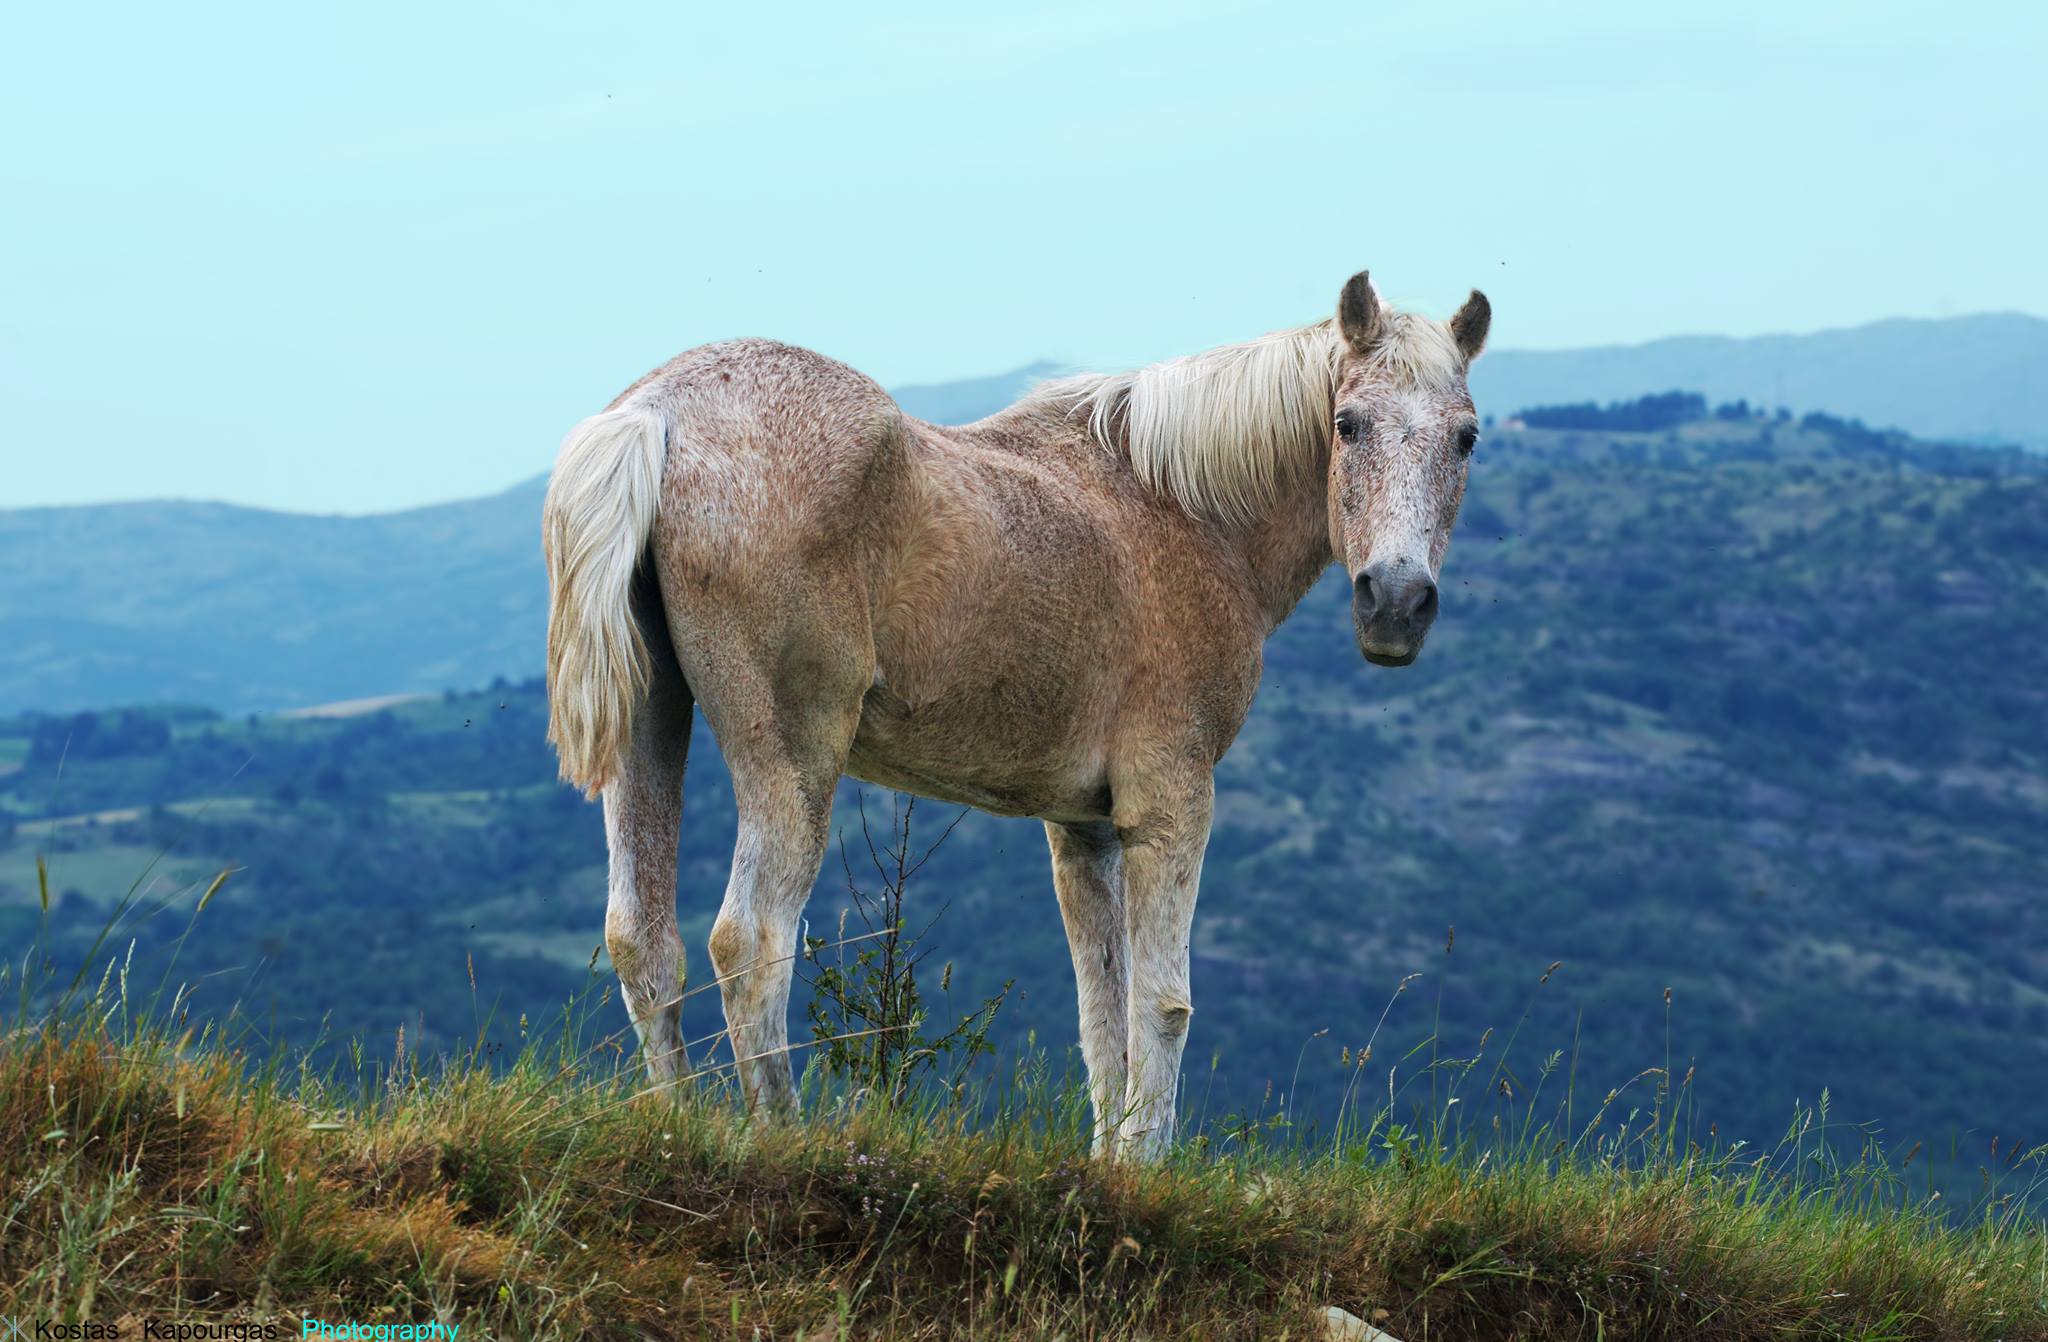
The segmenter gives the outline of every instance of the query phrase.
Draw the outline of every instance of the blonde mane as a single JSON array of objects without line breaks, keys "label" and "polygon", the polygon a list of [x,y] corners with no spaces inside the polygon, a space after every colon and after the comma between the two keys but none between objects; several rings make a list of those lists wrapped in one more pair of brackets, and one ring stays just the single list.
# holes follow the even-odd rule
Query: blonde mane
[{"label": "blonde mane", "polygon": [[[1092,435],[1105,447],[1126,457],[1141,480],[1175,499],[1189,513],[1241,521],[1256,517],[1286,485],[1319,468],[1327,451],[1344,343],[1334,320],[1328,320],[1116,374],[1090,374],[1057,379],[1038,387],[1028,399],[1085,416]],[[1382,307],[1384,333],[1367,360],[1370,374],[1394,387],[1436,389],[1451,385],[1466,367],[1446,324]]]}]

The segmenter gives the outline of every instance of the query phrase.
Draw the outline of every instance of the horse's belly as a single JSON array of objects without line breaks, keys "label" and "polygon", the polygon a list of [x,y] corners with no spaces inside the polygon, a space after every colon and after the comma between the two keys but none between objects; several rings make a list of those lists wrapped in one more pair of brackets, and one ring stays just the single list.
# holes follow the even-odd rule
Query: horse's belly
[{"label": "horse's belly", "polygon": [[961,705],[934,704],[911,709],[879,686],[868,694],[846,770],[864,781],[997,814],[1076,822],[1107,819],[1111,800],[1102,762],[1055,730],[1028,736],[1004,721],[1002,715],[969,712]]}]

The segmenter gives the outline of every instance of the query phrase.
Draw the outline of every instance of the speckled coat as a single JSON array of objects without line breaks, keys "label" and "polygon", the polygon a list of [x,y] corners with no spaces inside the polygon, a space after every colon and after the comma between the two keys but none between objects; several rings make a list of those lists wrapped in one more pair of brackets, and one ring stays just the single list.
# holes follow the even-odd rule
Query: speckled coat
[{"label": "speckled coat", "polygon": [[[912,420],[869,378],[813,352],[762,339],[692,349],[644,378],[566,438],[543,516],[549,571],[551,732],[567,779],[603,796],[611,860],[606,940],[655,1082],[682,1076],[674,863],[691,713],[701,707],[732,773],[740,819],[729,884],[709,942],[744,1091],[755,1106],[794,1109],[786,1009],[801,912],[827,847],[831,800],[840,775],[1046,824],[1059,906],[1072,947],[1099,1149],[1154,1155],[1170,1141],[1179,1063],[1192,1012],[1187,947],[1219,760],[1244,720],[1260,678],[1262,642],[1333,561],[1353,573],[1359,643],[1372,660],[1405,665],[1421,647],[1476,425],[1463,371],[1483,343],[1489,314],[1477,293],[1448,325],[1385,309],[1362,273],[1346,285],[1335,320],[1131,375],[1058,383],[977,424],[948,429]],[[1285,404],[1302,426],[1275,432],[1260,407]]]}]

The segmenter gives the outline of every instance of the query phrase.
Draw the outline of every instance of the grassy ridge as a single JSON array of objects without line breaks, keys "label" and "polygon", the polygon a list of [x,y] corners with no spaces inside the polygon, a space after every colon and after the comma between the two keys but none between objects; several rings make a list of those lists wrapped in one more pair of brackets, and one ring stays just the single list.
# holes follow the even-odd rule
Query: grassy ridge
[{"label": "grassy ridge", "polygon": [[322,1075],[279,1061],[259,1067],[201,1034],[129,1027],[114,978],[66,1023],[17,1023],[0,1048],[0,1315],[76,1320],[276,1320],[453,1321],[481,1337],[1316,1337],[1332,1303],[1406,1338],[2048,1338],[2048,1239],[2010,1203],[1993,1203],[1960,1228],[1912,1201],[1882,1164],[1830,1165],[1795,1139],[1773,1152],[1707,1151],[1684,1140],[1662,1089],[1645,1116],[1610,1102],[1576,1132],[1528,1121],[1461,1132],[1438,1111],[1413,1128],[1361,1107],[1333,1140],[1277,1147],[1197,1133],[1165,1167],[1137,1170],[1087,1159],[1084,1108],[1073,1085],[1025,1063],[966,1100],[948,1095],[889,1111],[814,1092],[803,1124],[752,1125],[714,1073],[678,1098],[637,1093],[614,1039],[583,1044],[572,1029],[494,1066],[482,1051],[422,1064],[398,1038],[383,1061],[362,1055]]}]

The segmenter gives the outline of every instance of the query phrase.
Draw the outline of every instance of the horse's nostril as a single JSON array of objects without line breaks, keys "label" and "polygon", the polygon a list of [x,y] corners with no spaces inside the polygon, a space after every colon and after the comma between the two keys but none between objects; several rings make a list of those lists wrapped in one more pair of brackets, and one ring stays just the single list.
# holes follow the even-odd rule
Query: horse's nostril
[{"label": "horse's nostril", "polygon": [[1439,600],[1438,587],[1432,582],[1423,583],[1419,596],[1414,602],[1410,614],[1410,620],[1426,627],[1436,616]]},{"label": "horse's nostril", "polygon": [[1357,615],[1369,621],[1378,612],[1380,601],[1380,593],[1370,573],[1361,573],[1355,584],[1354,608]]}]

